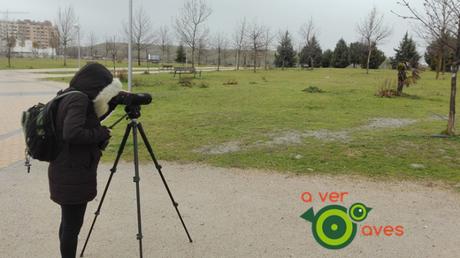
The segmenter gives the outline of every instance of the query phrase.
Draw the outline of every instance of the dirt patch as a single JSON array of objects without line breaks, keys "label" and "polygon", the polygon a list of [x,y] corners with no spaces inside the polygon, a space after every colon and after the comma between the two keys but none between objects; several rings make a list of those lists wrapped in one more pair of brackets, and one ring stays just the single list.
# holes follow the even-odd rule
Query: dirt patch
[{"label": "dirt patch", "polygon": [[370,120],[369,124],[363,126],[358,129],[371,130],[379,129],[394,128],[399,128],[411,125],[417,122],[417,120],[411,119],[407,119],[387,118],[374,118]]},{"label": "dirt patch", "polygon": [[[254,144],[245,146],[246,149],[261,147],[288,146],[295,145],[301,145],[306,138],[312,138],[326,142],[349,142],[352,138],[352,133],[362,131],[370,130],[389,129],[400,128],[411,125],[418,121],[414,119],[382,118],[371,118],[368,124],[362,126],[335,131],[325,129],[317,130],[296,131],[290,130],[277,133],[271,133],[267,135],[269,139],[265,141],[259,141]],[[216,155],[237,152],[242,150],[241,142],[237,141],[232,141],[217,145],[208,145],[195,150],[195,152],[205,154]]]},{"label": "dirt patch", "polygon": [[228,142],[218,145],[210,145],[199,148],[194,150],[194,152],[205,154],[216,155],[237,152],[241,150],[241,143],[238,141],[231,141],[233,142]]},{"label": "dirt patch", "polygon": [[271,134],[268,136],[272,139],[264,142],[260,142],[256,145],[266,145],[270,146],[277,145],[297,145],[302,143],[303,141],[303,137],[301,132],[295,131],[289,131],[287,132],[283,132],[279,134]]},{"label": "dirt patch", "polygon": [[344,130],[340,131],[318,130],[320,131],[307,131],[303,133],[303,137],[311,137],[315,138],[319,140],[328,141],[340,141],[345,142],[349,140],[350,138],[349,132]]}]

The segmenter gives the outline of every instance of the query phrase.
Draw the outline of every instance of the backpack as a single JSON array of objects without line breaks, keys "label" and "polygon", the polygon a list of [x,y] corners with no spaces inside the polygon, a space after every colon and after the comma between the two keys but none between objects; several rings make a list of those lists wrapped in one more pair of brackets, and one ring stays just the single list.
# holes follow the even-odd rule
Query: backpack
[{"label": "backpack", "polygon": [[45,104],[39,103],[31,107],[27,111],[23,111],[21,123],[25,138],[26,148],[26,160],[25,164],[30,172],[30,162],[29,157],[42,161],[46,161],[49,162],[55,160],[59,152],[58,147],[58,137],[55,128],[55,117],[58,106],[59,100],[71,94],[82,94],[88,96],[84,93],[79,91],[74,90],[64,93],[59,92],[57,96]]}]

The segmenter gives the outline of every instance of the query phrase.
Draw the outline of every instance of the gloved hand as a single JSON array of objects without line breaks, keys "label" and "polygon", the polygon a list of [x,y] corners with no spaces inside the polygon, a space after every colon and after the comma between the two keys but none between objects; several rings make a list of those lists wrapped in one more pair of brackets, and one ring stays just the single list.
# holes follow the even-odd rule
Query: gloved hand
[{"label": "gloved hand", "polygon": [[108,145],[110,141],[112,131],[110,131],[112,130],[104,126],[102,127],[107,130],[108,134],[108,138],[105,140],[99,143],[99,146],[100,150],[104,151]]}]

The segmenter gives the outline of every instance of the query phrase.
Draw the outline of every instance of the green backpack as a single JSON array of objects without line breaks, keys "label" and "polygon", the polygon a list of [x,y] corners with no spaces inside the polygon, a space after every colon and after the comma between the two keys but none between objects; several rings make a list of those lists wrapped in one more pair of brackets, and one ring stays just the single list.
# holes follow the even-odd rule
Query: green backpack
[{"label": "green backpack", "polygon": [[59,100],[71,94],[82,94],[86,96],[86,93],[74,90],[60,94],[60,93],[46,104],[39,103],[31,107],[27,110],[23,112],[21,121],[26,143],[26,165],[28,168],[28,172],[30,172],[30,162],[29,157],[42,161],[46,161],[49,162],[54,160],[57,156],[59,152],[58,147],[58,139],[55,128],[55,117],[58,106]]}]

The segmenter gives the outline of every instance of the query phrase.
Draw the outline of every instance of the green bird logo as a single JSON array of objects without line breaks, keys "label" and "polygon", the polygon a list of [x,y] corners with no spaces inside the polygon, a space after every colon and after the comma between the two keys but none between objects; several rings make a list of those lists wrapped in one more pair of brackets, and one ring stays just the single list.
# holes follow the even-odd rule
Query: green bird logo
[{"label": "green bird logo", "polygon": [[339,205],[331,205],[324,207],[315,215],[312,207],[300,217],[312,223],[312,233],[317,242],[324,247],[330,249],[340,249],[349,245],[353,240],[357,231],[357,226],[355,222],[361,222],[365,220],[372,209],[361,203],[354,203],[347,212],[347,208]]}]

